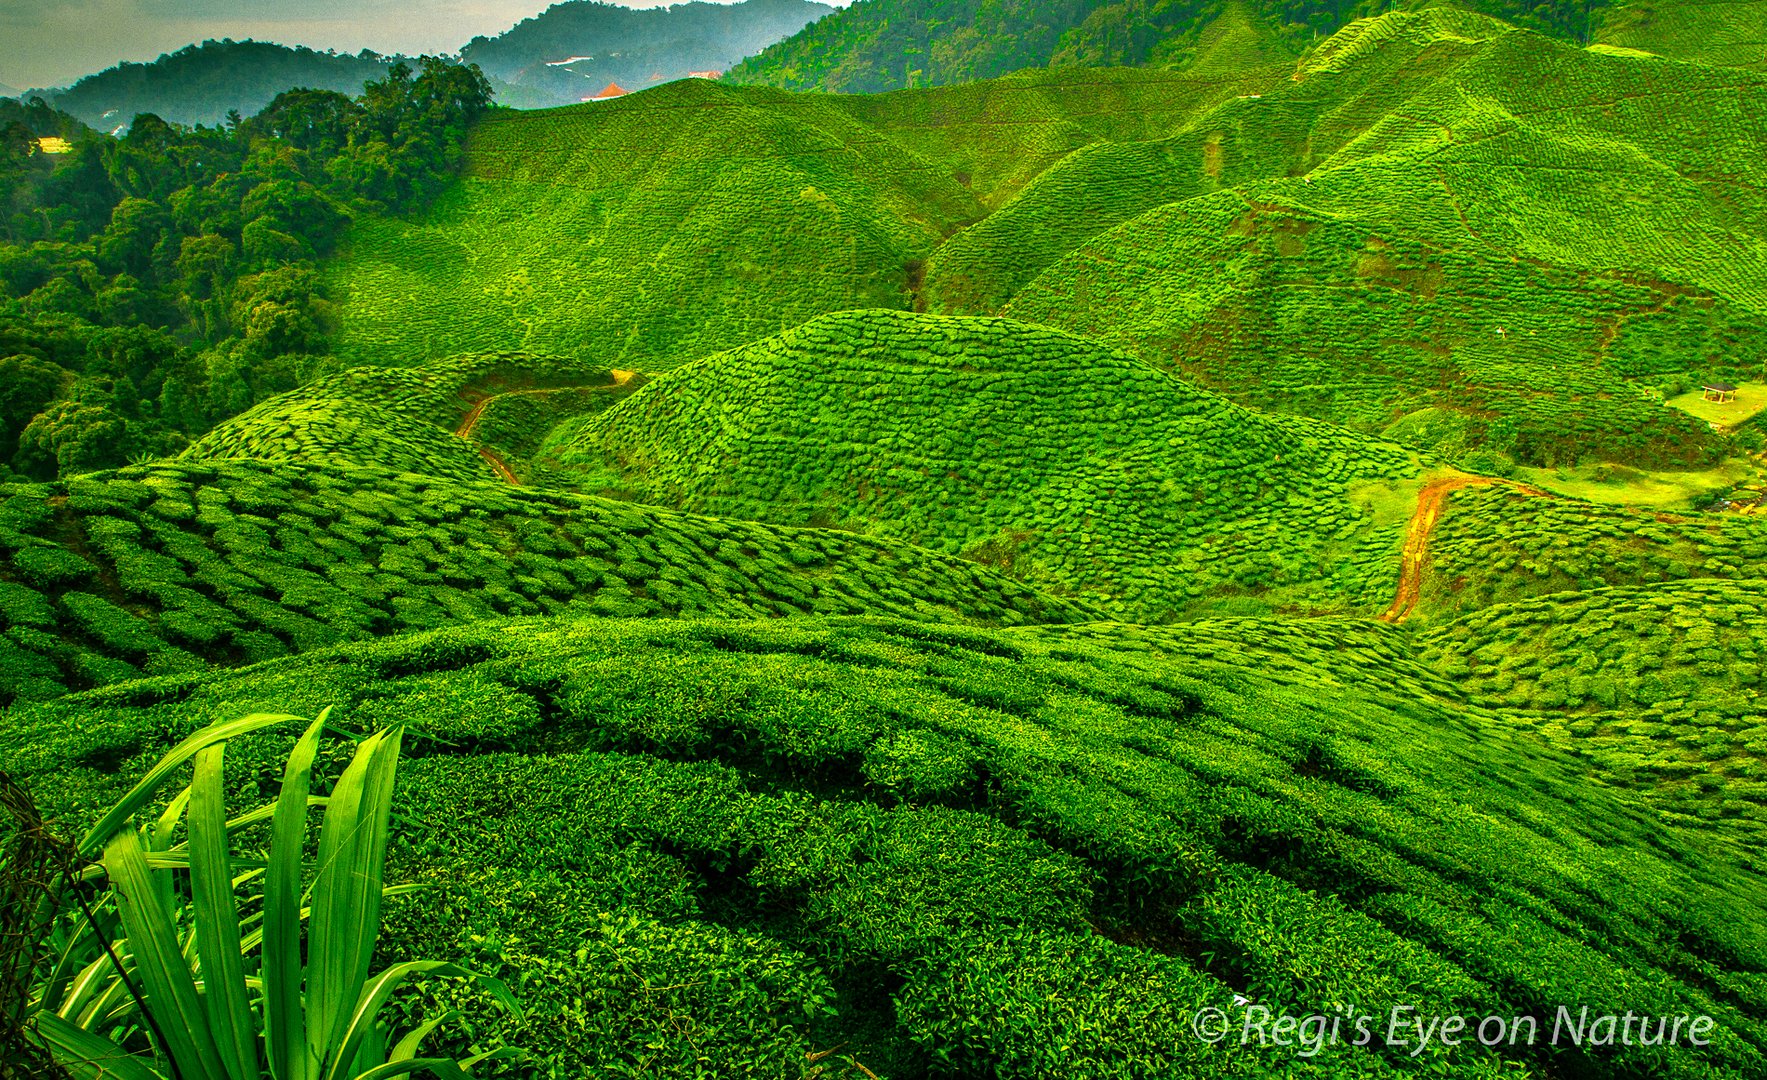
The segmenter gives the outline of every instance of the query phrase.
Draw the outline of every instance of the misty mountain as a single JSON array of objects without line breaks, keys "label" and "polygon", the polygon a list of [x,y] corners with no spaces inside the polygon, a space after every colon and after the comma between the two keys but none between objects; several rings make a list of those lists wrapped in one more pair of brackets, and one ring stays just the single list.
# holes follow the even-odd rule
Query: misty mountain
[{"label": "misty mountain", "polygon": [[499,101],[520,107],[575,103],[613,81],[633,90],[701,71],[720,71],[789,36],[835,9],[809,0],[747,0],[734,4],[691,2],[664,8],[635,9],[589,0],[558,4],[493,38],[476,37],[461,49],[461,59],[478,65],[499,87]]},{"label": "misty mountain", "polygon": [[384,57],[367,49],[353,56],[265,42],[223,40],[191,45],[147,63],[126,62],[79,80],[68,89],[41,92],[57,107],[104,131],[127,125],[137,113],[153,113],[178,124],[223,124],[230,109],[248,117],[263,109],[279,92],[296,87],[333,90],[354,95],[360,93],[365,82],[382,78],[397,57]]}]

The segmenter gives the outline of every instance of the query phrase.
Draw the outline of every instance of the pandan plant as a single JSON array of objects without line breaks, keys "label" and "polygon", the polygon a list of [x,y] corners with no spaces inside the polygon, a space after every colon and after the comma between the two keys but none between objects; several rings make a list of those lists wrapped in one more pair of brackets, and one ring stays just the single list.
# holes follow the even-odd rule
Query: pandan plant
[{"label": "pandan plant", "polygon": [[[55,962],[34,987],[34,1032],[57,1061],[82,1080],[375,1080],[420,1072],[460,1080],[480,1061],[519,1055],[506,1047],[462,1059],[423,1055],[425,1039],[460,1013],[450,1010],[392,1039],[379,1015],[394,993],[416,976],[451,976],[473,981],[511,1011],[517,1004],[503,983],[443,961],[403,961],[369,976],[383,898],[405,890],[383,887],[382,878],[401,728],[366,736],[328,796],[313,795],[313,766],[327,724],[322,712],[296,744],[286,763],[281,791],[275,802],[230,818],[224,806],[223,759],[229,739],[304,718],[260,713],[207,727],[184,740],[90,830],[77,847],[74,879],[56,901],[63,907]],[[193,763],[193,777],[156,818],[135,820],[186,763]],[[266,822],[269,830],[267,857],[253,858],[234,851],[237,834]],[[309,812],[324,814],[313,859],[307,859]],[[84,896],[94,882],[105,886],[94,902]]]}]

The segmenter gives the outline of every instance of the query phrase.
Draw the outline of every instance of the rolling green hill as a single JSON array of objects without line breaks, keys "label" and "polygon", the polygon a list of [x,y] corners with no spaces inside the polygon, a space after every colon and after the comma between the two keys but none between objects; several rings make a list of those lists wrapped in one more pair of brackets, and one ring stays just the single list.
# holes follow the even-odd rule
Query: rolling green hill
[{"label": "rolling green hill", "polygon": [[420,220],[359,222],[328,278],[343,302],[339,352],[354,361],[394,364],[475,351],[526,350],[608,367],[656,369],[781,331],[827,311],[858,307],[911,307],[926,258],[958,226],[977,219],[1074,147],[1102,139],[1159,137],[1243,85],[1240,77],[1104,71],[1082,80],[1061,76],[1015,79],[918,95],[871,98],[804,97],[690,79],[605,103],[490,118],[478,127],[469,145],[464,179]]},{"label": "rolling green hill", "polygon": [[[14,711],[0,735],[4,756],[57,818],[82,824],[172,742],[201,723],[264,707],[312,712],[329,703],[345,726],[409,721],[389,872],[432,887],[390,905],[394,954],[463,955],[521,988],[528,1026],[504,1029],[561,1072],[690,1071],[702,1055],[730,1074],[779,1075],[833,1046],[877,1076],[1224,1077],[1416,1074],[1407,1046],[1366,1053],[1339,1044],[1297,1059],[1294,1047],[1200,1043],[1189,1026],[1200,1005],[1237,1012],[1236,992],[1274,1009],[1348,1000],[1372,1018],[1396,1004],[1477,1014],[1553,1016],[1553,1002],[1578,1001],[1600,1011],[1713,1015],[1710,1046],[1422,1050],[1421,1064],[1451,1076],[1752,1077],[1767,1067],[1760,1008],[1767,958],[1761,882],[1715,839],[1660,823],[1646,805],[1586,778],[1583,762],[1526,731],[1384,687],[1405,665],[1343,665],[1352,650],[1376,659],[1396,635],[1327,624],[1299,641],[1228,623],[1165,632],[1118,626],[985,631],[876,620],[656,623],[564,619],[498,622],[277,660],[242,672],[165,676]],[[228,749],[236,776],[274,769],[288,739],[266,736]],[[864,1075],[832,1056],[828,1075]],[[1241,633],[1259,650],[1228,656]]]},{"label": "rolling green hill", "polygon": [[1592,37],[1599,46],[1635,49],[1674,59],[1721,66],[1767,69],[1767,5],[1757,0],[1632,0],[1601,9]]},{"label": "rolling green hill", "polygon": [[525,349],[607,367],[659,370],[783,330],[827,311],[871,307],[1010,316],[1094,335],[1249,405],[1417,439],[1448,429],[1451,454],[1478,448],[1534,465],[1589,458],[1647,465],[1705,465],[1729,451],[1701,422],[1660,405],[1660,381],[1740,376],[1767,347],[1767,208],[1752,119],[1767,100],[1767,76],[1588,51],[1476,14],[1445,8],[1355,22],[1283,72],[1200,65],[1181,72],[1065,70],[870,97],[795,96],[691,81],[604,104],[489,120],[473,138],[466,178],[424,221],[360,224],[329,277],[342,300],[341,351],[358,362],[396,363],[472,350]]},{"label": "rolling green hill", "polygon": [[[1627,380],[1689,368],[1708,377],[1749,366],[1760,350],[1767,244],[1747,131],[1767,83],[1737,73],[1586,53],[1471,15],[1434,11],[1355,24],[1314,52],[1289,87],[1223,106],[1173,140],[1077,153],[1029,185],[1011,205],[942,249],[929,268],[927,291],[936,310],[996,310],[1101,336],[1253,405],[1318,415],[1373,431],[1422,408],[1450,407],[1477,422],[1474,440],[1536,463],[1581,454],[1614,460],[1697,464],[1719,453],[1712,437]],[[1041,220],[1067,223],[1059,232],[1033,229]]]},{"label": "rolling green hill", "polygon": [[539,453],[585,488],[699,513],[796,525],[823,525],[891,537],[1000,566],[1042,588],[1073,592],[1135,621],[1155,621],[1251,592],[1266,604],[1380,609],[1392,596],[1399,528],[1376,526],[1373,514],[1351,497],[1357,485],[1396,483],[1418,474],[1412,455],[1398,447],[1312,421],[1262,417],[1081,338],[1002,320],[953,318],[878,311],[825,316],[778,337],[697,361],[658,377],[612,409],[561,427]]},{"label": "rolling green hill", "polygon": [[485,122],[473,136],[464,179],[417,225],[388,220],[354,230],[332,280],[345,301],[339,351],[353,359],[383,363],[493,349],[519,349],[580,359],[600,366],[643,369],[740,343],[836,308],[908,304],[910,263],[925,256],[956,222],[981,214],[972,196],[947,173],[905,155],[831,103],[763,91],[735,91],[704,80],[684,80],[632,97],[572,109],[516,114]]},{"label": "rolling green hill", "polygon": [[1464,614],[1494,605],[1556,593],[1709,578],[1724,581],[1760,580],[1767,553],[1767,518],[1737,514],[1673,514],[1529,494],[1505,486],[1455,491],[1437,524],[1429,545],[1430,563],[1423,582],[1420,611],[1440,616]]},{"label": "rolling green hill", "polygon": [[1554,744],[1573,747],[1594,760],[1607,781],[1648,789],[1678,820],[1719,824],[1758,835],[1767,830],[1767,709],[1762,709],[1763,643],[1767,641],[1767,582],[1694,581],[1559,594],[1482,609],[1426,635],[1418,660],[1466,693],[1471,702],[1528,719]]}]

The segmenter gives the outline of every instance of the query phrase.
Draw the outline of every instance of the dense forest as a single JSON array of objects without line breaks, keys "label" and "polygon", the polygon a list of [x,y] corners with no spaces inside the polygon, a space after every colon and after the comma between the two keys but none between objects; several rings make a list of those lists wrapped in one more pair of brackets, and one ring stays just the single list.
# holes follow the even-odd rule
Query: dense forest
[{"label": "dense forest", "polygon": [[124,63],[78,80],[71,88],[44,95],[52,105],[103,131],[119,130],[139,113],[150,112],[171,123],[216,125],[223,123],[231,110],[250,115],[264,108],[282,91],[296,86],[358,95],[368,81],[383,78],[399,57],[385,57],[366,49],[355,55],[341,55],[266,42],[222,40],[190,45],[148,63]]},{"label": "dense forest", "polygon": [[[216,422],[326,370],[328,304],[314,268],[354,214],[400,212],[432,198],[456,165],[468,125],[490,105],[490,87],[478,70],[424,57],[416,70],[401,62],[355,97],[328,90],[287,90],[249,120],[233,114],[223,126],[184,128],[152,114],[137,115],[119,139],[94,132],[40,100],[0,104],[0,433],[0,475],[43,477],[120,465],[135,457],[171,453]],[[49,154],[38,141],[46,135],[66,139],[66,151]]]}]

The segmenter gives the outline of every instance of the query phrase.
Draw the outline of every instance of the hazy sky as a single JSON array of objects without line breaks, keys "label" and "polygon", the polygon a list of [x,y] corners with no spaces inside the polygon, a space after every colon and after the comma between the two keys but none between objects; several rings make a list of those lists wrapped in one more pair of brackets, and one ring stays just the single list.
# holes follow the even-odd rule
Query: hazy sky
[{"label": "hazy sky", "polygon": [[[382,52],[452,52],[476,34],[493,35],[551,5],[552,0],[0,0],[0,82],[21,89],[62,85],[123,60],[148,61],[161,54],[209,38],[251,38],[354,52],[366,47]],[[670,0],[619,0],[631,7],[657,6]]]}]

